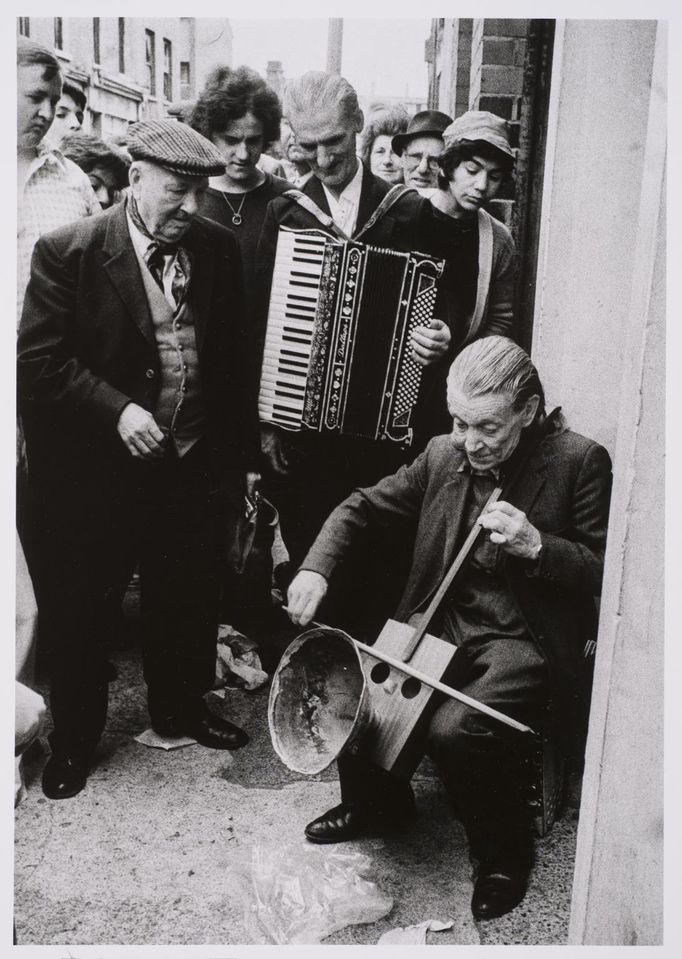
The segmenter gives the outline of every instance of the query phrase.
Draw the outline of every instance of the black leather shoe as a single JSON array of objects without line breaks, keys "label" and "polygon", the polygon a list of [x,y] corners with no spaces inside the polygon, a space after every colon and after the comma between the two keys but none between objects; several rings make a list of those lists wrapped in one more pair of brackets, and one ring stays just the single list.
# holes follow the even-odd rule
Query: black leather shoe
[{"label": "black leather shoe", "polygon": [[511,911],[523,900],[527,888],[529,869],[521,867],[512,868],[495,866],[485,867],[481,866],[474,888],[471,905],[472,914],[476,919],[487,920],[499,917]]},{"label": "black leather shoe", "polygon": [[348,803],[341,803],[306,825],[304,833],[308,840],[317,844],[327,844],[347,841],[360,835],[368,822],[368,815],[361,807]]},{"label": "black leather shoe", "polygon": [[79,761],[68,755],[62,754],[53,754],[48,761],[44,769],[42,779],[43,792],[48,798],[57,800],[71,798],[78,794],[86,786],[88,768],[86,763]]},{"label": "black leather shoe", "polygon": [[209,713],[205,713],[194,719],[183,719],[169,718],[152,721],[152,727],[157,734],[165,738],[177,738],[183,736],[189,736],[195,739],[199,744],[209,748],[232,750],[240,748],[249,743],[249,737],[245,731],[228,721]]},{"label": "black leather shoe", "polygon": [[370,830],[380,832],[415,818],[416,812],[413,793],[410,788],[390,810],[383,810],[357,804],[342,802],[308,824],[304,830],[305,837],[313,843],[324,844],[348,841]]}]

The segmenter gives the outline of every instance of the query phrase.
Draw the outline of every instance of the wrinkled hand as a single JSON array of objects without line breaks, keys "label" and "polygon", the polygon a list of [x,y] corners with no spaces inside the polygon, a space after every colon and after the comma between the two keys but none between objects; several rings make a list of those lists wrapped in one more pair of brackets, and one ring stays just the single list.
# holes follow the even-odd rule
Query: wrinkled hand
[{"label": "wrinkled hand", "polygon": [[123,410],[117,423],[117,430],[125,445],[133,457],[148,460],[160,459],[163,454],[164,435],[151,414],[146,410],[134,403],[129,403]]},{"label": "wrinkled hand", "polygon": [[286,451],[285,440],[280,430],[267,424],[261,424],[261,451],[267,460],[271,470],[275,473],[286,475],[289,471],[289,462]]},{"label": "wrinkled hand", "polygon": [[289,586],[287,597],[287,609],[289,617],[294,624],[305,626],[313,619],[321,602],[327,593],[328,585],[327,580],[319,573],[309,570],[301,570],[294,578]]},{"label": "wrinkled hand", "polygon": [[250,471],[246,473],[246,494],[249,498],[253,499],[256,493],[261,480],[261,476],[260,472]]},{"label": "wrinkled hand", "polygon": [[424,367],[436,362],[446,354],[452,337],[449,328],[443,321],[433,318],[429,327],[418,327],[413,331],[411,341],[413,359],[420,365]]},{"label": "wrinkled hand", "polygon": [[488,509],[479,521],[481,526],[490,531],[490,541],[501,545],[504,551],[512,555],[527,559],[536,559],[538,555],[538,549],[542,544],[540,532],[529,522],[525,514],[510,504],[503,501],[498,501]]}]

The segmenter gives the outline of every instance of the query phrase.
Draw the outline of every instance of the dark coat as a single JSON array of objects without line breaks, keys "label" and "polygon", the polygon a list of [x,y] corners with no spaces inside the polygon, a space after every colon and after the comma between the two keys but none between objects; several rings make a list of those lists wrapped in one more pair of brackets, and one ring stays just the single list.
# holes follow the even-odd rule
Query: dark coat
[{"label": "dark coat", "polygon": [[[565,747],[579,752],[585,736],[590,677],[589,661],[584,655],[586,641],[596,639],[597,615],[594,597],[600,594],[607,529],[611,476],[610,458],[602,446],[566,429],[549,435],[533,454],[509,499],[541,533],[542,549],[539,563],[533,564],[499,551],[498,560],[527,627],[547,663],[558,728]],[[332,513],[301,566],[330,578],[352,544],[364,531],[401,522],[417,525],[411,568],[396,618],[402,622],[427,606],[453,560],[462,536],[461,524],[470,475],[458,470],[466,455],[455,449],[448,435],[432,439],[424,452],[413,463],[368,489],[357,490]]]},{"label": "dark coat", "polygon": [[[140,270],[128,230],[123,203],[98,216],[81,220],[43,236],[35,246],[18,341],[18,378],[19,402],[26,435],[30,469],[46,497],[87,524],[103,515],[118,485],[142,466],[126,450],[116,428],[121,411],[130,401],[152,411],[160,387],[160,360]],[[231,232],[201,217],[193,222],[182,243],[193,253],[192,289],[199,366],[207,419],[206,434],[218,472],[255,470],[259,455],[255,380],[250,343],[246,333],[239,252]]]}]

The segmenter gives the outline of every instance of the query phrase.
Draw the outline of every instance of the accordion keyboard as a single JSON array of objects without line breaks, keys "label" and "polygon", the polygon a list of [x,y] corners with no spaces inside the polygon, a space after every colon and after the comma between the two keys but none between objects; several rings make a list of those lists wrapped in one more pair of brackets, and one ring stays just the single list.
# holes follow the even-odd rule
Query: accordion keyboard
[{"label": "accordion keyboard", "polygon": [[270,313],[264,351],[259,402],[259,412],[261,419],[274,422],[285,428],[299,429],[302,421],[308,372],[326,243],[325,235],[280,231],[270,299]]}]

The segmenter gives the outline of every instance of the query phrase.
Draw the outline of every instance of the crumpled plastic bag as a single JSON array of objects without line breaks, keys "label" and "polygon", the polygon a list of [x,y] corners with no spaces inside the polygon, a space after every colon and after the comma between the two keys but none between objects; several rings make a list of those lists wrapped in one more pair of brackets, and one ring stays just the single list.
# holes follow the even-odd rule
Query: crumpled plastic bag
[{"label": "crumpled plastic bag", "polygon": [[216,682],[214,688],[228,686],[244,688],[249,691],[257,689],[268,681],[269,675],[261,668],[257,643],[225,623],[218,626],[216,670]]},{"label": "crumpled plastic bag", "polygon": [[246,933],[251,944],[316,944],[333,933],[349,925],[375,922],[388,914],[393,906],[393,899],[366,876],[372,862],[366,855],[294,844],[274,847],[254,845],[250,861],[243,860],[239,867],[240,877],[236,886],[242,898]]}]

